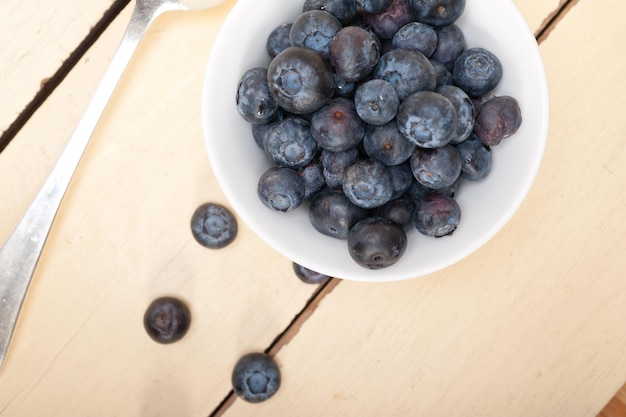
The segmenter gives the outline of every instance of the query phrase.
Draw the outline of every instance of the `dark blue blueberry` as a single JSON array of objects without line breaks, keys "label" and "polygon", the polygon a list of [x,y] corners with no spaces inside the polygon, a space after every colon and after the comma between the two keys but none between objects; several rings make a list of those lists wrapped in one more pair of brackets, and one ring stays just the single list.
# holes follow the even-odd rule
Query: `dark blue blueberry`
[{"label": "dark blue blueberry", "polygon": [[415,203],[419,202],[428,195],[433,194],[443,195],[449,197],[454,198],[460,187],[463,182],[462,178],[459,174],[459,177],[452,185],[445,187],[437,189],[433,189],[426,187],[416,180],[412,182],[410,187],[404,195],[411,197]]},{"label": "dark blue blueberry", "polygon": [[378,217],[369,217],[357,223],[350,231],[348,238],[348,246],[350,255],[356,263],[368,269],[376,270],[388,267],[398,262],[402,257],[406,251],[408,242],[406,234],[402,227],[389,219]]},{"label": "dark blue blueberry", "polygon": [[402,196],[391,200],[379,208],[375,212],[376,216],[388,219],[399,225],[406,233],[414,227],[416,208],[416,204],[412,198],[408,196]]},{"label": "dark blue blueberry", "polygon": [[521,110],[519,104],[515,98],[508,96],[499,96],[490,98],[481,103],[475,122],[474,131],[480,140],[485,144],[489,146],[496,146],[503,140],[517,132],[522,122]]},{"label": "dark blue blueberry", "polygon": [[190,326],[191,320],[191,314],[189,309],[183,301],[174,297],[166,296],[155,299],[148,307],[144,315],[144,327],[149,336],[155,341],[162,344],[169,344],[179,341],[187,332]]},{"label": "dark blue blueberry", "polygon": [[279,367],[272,357],[264,353],[254,352],[242,356],[237,362],[233,370],[231,379],[233,389],[236,395],[248,402],[253,403],[258,403],[266,400],[273,396],[279,388],[281,383],[281,376]]},{"label": "dark blue blueberry", "polygon": [[391,174],[393,191],[391,199],[397,198],[407,193],[407,191],[411,188],[412,184],[416,182],[413,175],[412,171],[410,167],[410,162],[408,161],[399,165],[389,166],[387,170]]},{"label": "dark blue blueberry", "polygon": [[453,198],[437,194],[430,194],[420,201],[417,206],[415,225],[416,229],[421,233],[428,236],[436,237],[440,237],[452,234],[458,227],[461,217],[461,210],[459,205]]},{"label": "dark blue blueberry", "polygon": [[382,126],[370,126],[367,130],[363,143],[364,148],[368,156],[379,161],[388,166],[398,165],[408,160],[415,149],[416,145],[405,138],[403,134],[399,131],[396,121],[392,121]]},{"label": "dark blue blueberry", "polygon": [[291,44],[289,37],[292,25],[291,23],[285,23],[275,28],[270,34],[267,39],[266,44],[266,50],[269,56],[273,58],[285,49],[292,45]]},{"label": "dark blue blueberry", "polygon": [[458,150],[462,163],[461,177],[467,180],[474,181],[483,179],[490,173],[492,165],[492,156],[490,148],[482,143],[475,134],[473,134],[463,142],[457,145],[456,148]]},{"label": "dark blue blueberry", "polygon": [[358,6],[368,13],[378,13],[382,12],[389,7],[390,7],[394,0],[356,0]]},{"label": "dark blue blueberry", "polygon": [[304,114],[313,112],[321,107],[331,99],[335,90],[334,76],[324,58],[313,50],[306,48],[293,46],[284,50],[271,60],[268,69],[268,85],[273,98],[285,111],[296,114]]},{"label": "dark blue blueberry", "polygon": [[427,57],[431,57],[437,46],[437,34],[435,30],[432,26],[418,22],[411,22],[400,28],[393,36],[392,43],[395,48],[403,48],[416,49],[422,53]]},{"label": "dark blue blueberry", "polygon": [[261,124],[252,124],[251,127],[253,137],[256,144],[260,149],[264,150],[263,143],[268,132],[273,125],[280,121],[284,119],[284,114],[280,108],[279,108],[277,112],[276,117],[269,122]]},{"label": "dark blue blueberry", "polygon": [[378,41],[372,33],[360,27],[354,26],[346,26],[338,32],[330,43],[329,48],[329,60],[337,76],[348,82],[356,82],[368,76],[377,63],[380,57],[380,45]]},{"label": "dark blue blueberry", "polygon": [[293,169],[284,167],[271,167],[263,173],[259,181],[257,192],[259,197],[263,204],[274,211],[283,212],[288,212],[300,206],[303,202],[305,191],[304,179]]},{"label": "dark blue blueberry", "polygon": [[326,185],[325,179],[323,173],[323,166],[320,159],[317,157],[306,165],[298,170],[299,175],[304,179],[305,190],[304,199],[310,199]]},{"label": "dark blue blueberry", "polygon": [[456,135],[450,142],[454,144],[457,144],[467,139],[473,130],[476,116],[476,111],[473,103],[470,97],[460,88],[452,85],[446,85],[438,88],[436,92],[449,99],[455,108],[457,117],[457,124]]},{"label": "dark blue blueberry", "polygon": [[373,77],[385,80],[392,84],[396,91],[400,100],[404,100],[412,94],[421,91],[433,91],[436,87],[436,81],[434,69],[428,58],[418,51],[413,49],[399,48],[390,51],[382,55],[374,70]]},{"label": "dark blue blueberry", "polygon": [[309,284],[322,284],[328,281],[330,278],[329,276],[315,271],[305,267],[297,263],[293,262],[293,269],[297,277],[303,282]]},{"label": "dark blue blueberry", "polygon": [[324,235],[339,239],[347,239],[350,229],[359,221],[367,217],[369,213],[366,209],[357,206],[352,203],[341,190],[335,189],[325,189],[316,195],[311,202],[309,209],[309,219],[312,225],[316,230]]},{"label": "dark blue blueberry", "polygon": [[461,29],[457,25],[453,24],[444,27],[436,28],[437,36],[437,46],[430,58],[443,64],[447,69],[451,71],[457,58],[466,48],[466,43],[464,35]]},{"label": "dark blue blueberry", "polygon": [[359,152],[356,147],[340,152],[334,152],[326,150],[321,150],[320,159],[323,169],[323,174],[326,184],[330,188],[337,188],[342,186],[344,174],[348,167],[355,163],[359,156]]},{"label": "dark blue blueberry", "polygon": [[239,82],[236,97],[237,110],[242,117],[249,123],[266,123],[274,118],[278,109],[278,105],[271,95],[267,80],[267,69],[262,67],[256,67],[248,70],[243,74]]},{"label": "dark blue blueberry", "polygon": [[303,7],[303,12],[317,9],[327,11],[337,18],[342,24],[346,25],[356,16],[357,8],[356,0],[305,0]]},{"label": "dark blue blueberry", "polygon": [[191,228],[192,234],[196,241],[207,248],[216,249],[222,248],[230,244],[236,238],[238,231],[238,224],[236,219],[230,210],[220,204],[212,203],[204,203],[195,210],[191,218]]},{"label": "dark blue blueberry", "polygon": [[468,49],[459,55],[455,61],[452,72],[455,84],[466,92],[470,97],[479,97],[485,95],[494,89],[500,83],[503,73],[502,64],[496,55],[483,48],[478,47]]},{"label": "dark blue blueberry", "polygon": [[426,91],[413,94],[401,103],[396,118],[400,132],[409,140],[418,146],[428,148],[435,148],[443,146],[447,144],[456,136],[457,118],[455,107],[447,98],[440,94],[434,92]]},{"label": "dark blue blueberry", "polygon": [[370,27],[379,38],[384,39],[389,39],[393,38],[395,33],[403,26],[413,20],[412,12],[408,0],[393,0],[392,4],[383,11],[378,13],[365,13],[364,16],[365,23]]},{"label": "dark blue blueberry", "polygon": [[340,21],[330,13],[323,10],[315,9],[301,13],[293,22],[289,37],[292,46],[297,46],[312,49],[324,57],[328,57],[329,51],[329,44],[337,32],[343,27]]},{"label": "dark blue blueberry", "polygon": [[431,63],[435,71],[437,89],[438,88],[445,85],[453,85],[454,82],[452,74],[447,67],[438,61],[431,59]]},{"label": "dark blue blueberry", "polygon": [[463,13],[465,6],[465,0],[410,0],[415,19],[420,22],[435,26],[443,26],[453,24]]},{"label": "dark blue blueberry", "polygon": [[306,120],[296,117],[288,117],[272,125],[265,135],[263,145],[265,151],[268,157],[277,165],[293,168],[298,168],[304,166],[313,159],[317,152],[317,143],[311,133],[310,124]]},{"label": "dark blue blueberry", "polygon": [[393,193],[393,187],[391,175],[385,165],[378,161],[371,159],[361,159],[348,168],[345,172],[343,179],[343,191],[353,204],[368,209],[378,207],[384,204],[390,200]]},{"label": "dark blue blueberry", "polygon": [[461,159],[458,151],[451,145],[446,145],[440,148],[430,149],[417,147],[410,161],[412,172],[417,181],[424,186],[433,190],[445,188],[455,183],[460,176],[462,165]]},{"label": "dark blue blueberry", "polygon": [[311,120],[311,134],[321,148],[335,152],[343,151],[354,147],[361,142],[364,136],[366,127],[365,123],[361,120],[356,112],[354,101],[350,99],[342,97],[337,97],[332,99],[325,105],[313,114]]},{"label": "dark blue blueberry", "polygon": [[356,82],[350,82],[346,81],[337,75],[335,74],[335,84],[336,86],[334,96],[337,97],[346,97],[350,98],[353,97],[356,87]]},{"label": "dark blue blueberry", "polygon": [[390,83],[381,79],[372,79],[361,84],[357,89],[355,93],[354,100],[356,111],[360,118],[365,122],[371,125],[382,125],[388,123],[395,117],[400,101],[396,91]]}]

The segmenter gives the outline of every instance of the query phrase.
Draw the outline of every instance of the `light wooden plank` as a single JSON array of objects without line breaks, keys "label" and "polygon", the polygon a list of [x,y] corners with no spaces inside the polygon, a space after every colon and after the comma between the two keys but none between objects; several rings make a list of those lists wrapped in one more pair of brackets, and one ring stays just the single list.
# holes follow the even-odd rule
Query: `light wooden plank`
[{"label": "light wooden plank", "polygon": [[0,97],[0,132],[4,131],[14,120],[40,89],[40,85],[58,69],[62,63],[86,36],[91,28],[111,5],[114,0],[96,0],[84,2],[44,0],[10,0],[3,2],[0,18]]},{"label": "light wooden plank", "polygon": [[548,73],[552,99],[551,132],[543,166],[529,197],[511,223],[480,251],[457,265],[422,279],[381,285],[343,282],[325,299],[294,340],[276,355],[284,378],[280,391],[267,403],[252,405],[239,400],[223,414],[228,417],[295,415],[320,416],[486,416],[589,417],[597,415],[626,379],[626,330],[622,324],[626,313],[626,289],[622,283],[626,264],[626,225],[620,219],[626,200],[626,152],[622,138],[626,121],[619,113],[626,105],[626,85],[622,80],[622,64],[619,59],[607,63],[606,56],[615,56],[615,39],[623,39],[625,30],[621,21],[626,5],[618,0],[599,3],[589,0],[581,0],[567,14],[541,46]]},{"label": "light wooden plank", "polygon": [[536,34],[541,29],[560,7],[567,1],[565,0],[545,0],[541,2],[534,0],[513,0],[513,1],[520,11],[526,20],[531,30]]},{"label": "light wooden plank", "polygon": [[[61,209],[24,306],[12,348],[0,372],[0,414],[13,417],[48,416],[207,416],[230,390],[230,371],[237,358],[248,351],[265,349],[302,308],[316,287],[301,283],[292,272],[290,262],[267,247],[241,223],[239,237],[230,247],[214,252],[198,246],[190,234],[189,221],[193,210],[204,201],[226,202],[212,174],[203,145],[200,118],[200,89],[211,45],[222,20],[235,2],[231,1],[215,10],[190,14],[174,13],[159,20],[137,53],[95,135]],[[125,11],[0,157],[1,200],[12,204],[2,205],[0,235],[5,238],[71,133],[120,38],[129,15]],[[142,324],[144,309],[153,298],[168,293],[187,299],[194,317],[190,332],[181,342],[166,346],[158,345],[146,336]]]}]

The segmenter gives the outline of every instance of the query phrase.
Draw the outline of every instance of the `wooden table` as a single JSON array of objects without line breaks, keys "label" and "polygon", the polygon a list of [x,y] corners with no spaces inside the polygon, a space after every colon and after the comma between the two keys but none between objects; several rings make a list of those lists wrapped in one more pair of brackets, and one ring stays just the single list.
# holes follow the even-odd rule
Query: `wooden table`
[{"label": "wooden table", "polygon": [[[420,279],[377,285],[334,280],[323,286],[306,285],[295,278],[290,261],[272,251],[243,225],[234,244],[220,251],[205,250],[193,241],[189,227],[190,214],[204,201],[227,203],[215,180],[203,149],[199,100],[203,74],[216,32],[236,0],[231,0],[214,10],[194,13],[173,13],[160,18],[141,44],[93,138],[58,215],[22,311],[9,355],[0,371],[0,416],[229,416],[455,416],[595,417],[626,381],[626,222],[622,221],[626,200],[625,83],[623,74],[626,3],[622,0],[515,0],[533,32],[537,34],[548,75],[551,94],[551,127],[544,162],[527,200],[509,224],[483,248],[457,265]],[[119,0],[6,0],[0,18],[0,129],[11,142],[0,155],[0,241],[5,239],[43,181],[74,128],[118,44],[132,7]],[[280,365],[284,382],[274,398],[254,406],[231,395],[230,373],[237,358],[250,351],[269,351]],[[187,300],[194,314],[191,330],[181,342],[167,346],[154,343],[143,330],[142,316],[149,301],[167,293]],[[31,118],[24,117],[24,108],[33,109]]]}]

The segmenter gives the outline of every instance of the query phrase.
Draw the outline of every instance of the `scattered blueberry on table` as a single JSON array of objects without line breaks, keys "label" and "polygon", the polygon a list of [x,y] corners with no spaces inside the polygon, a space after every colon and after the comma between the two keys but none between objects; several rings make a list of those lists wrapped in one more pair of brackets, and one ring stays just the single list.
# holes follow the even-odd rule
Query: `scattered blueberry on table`
[{"label": "scattered blueberry on table", "polygon": [[220,249],[230,244],[236,238],[238,231],[238,224],[236,218],[229,209],[222,205],[208,202],[201,205],[194,211],[191,220],[191,228],[192,234],[196,241],[207,248],[216,249]]},{"label": "scattered blueberry on table", "polygon": [[191,313],[185,302],[177,298],[169,296],[165,296],[156,299],[150,303],[144,315],[144,327],[149,336],[155,341],[162,344],[168,344],[176,342],[183,338],[189,329],[191,321]]},{"label": "scattered blueberry on table", "polygon": [[259,352],[254,352],[243,355],[237,362],[232,372],[232,386],[235,394],[244,400],[251,403],[258,403],[266,400],[273,396],[279,389],[281,382],[281,376],[279,367],[273,358],[267,354]]},{"label": "scattered blueberry on table", "polygon": [[400,260],[410,244],[409,234],[413,231],[435,238],[451,235],[460,226],[461,210],[455,196],[464,182],[482,180],[492,174],[493,147],[515,134],[522,124],[522,110],[514,97],[496,91],[506,70],[496,54],[478,45],[468,48],[463,31],[455,24],[465,9],[465,0],[304,0],[301,13],[291,21],[268,29],[265,47],[267,54],[266,66],[251,68],[243,74],[237,87],[237,105],[242,118],[252,125],[252,134],[257,146],[252,145],[251,152],[262,151],[273,165],[260,178],[257,188],[259,199],[273,211],[308,210],[310,222],[314,230],[327,236],[346,241],[348,252],[356,263],[368,269],[387,268]]},{"label": "scattered blueberry on table", "polygon": [[292,264],[295,275],[303,282],[309,284],[322,284],[328,281],[330,278],[329,276],[315,271],[311,269],[305,267],[295,262],[292,263]]}]

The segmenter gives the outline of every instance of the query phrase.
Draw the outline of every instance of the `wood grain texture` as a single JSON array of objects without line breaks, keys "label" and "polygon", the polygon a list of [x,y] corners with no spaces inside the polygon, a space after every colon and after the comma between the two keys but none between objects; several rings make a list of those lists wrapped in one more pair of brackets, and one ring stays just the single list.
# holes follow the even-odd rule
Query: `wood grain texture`
[{"label": "wood grain texture", "polygon": [[0,36],[0,102],[0,134],[9,126],[40,89],[42,84],[55,72],[84,38],[113,2],[113,0],[97,0],[86,2],[39,0],[9,0],[3,3]]},{"label": "wood grain texture", "polygon": [[[252,405],[234,398],[220,412],[226,416],[476,416],[590,417],[596,415],[626,380],[626,332],[620,325],[626,315],[626,293],[622,284],[626,230],[618,219],[625,200],[622,134],[626,122],[615,114],[625,105],[620,61],[591,66],[612,54],[613,40],[625,37],[620,20],[626,8],[619,0],[582,0],[563,17],[541,47],[548,72],[552,96],[552,127],[544,164],[528,199],[510,224],[478,253],[453,267],[419,280],[378,285],[338,281],[295,320],[316,289],[295,279],[290,262],[269,249],[243,225],[236,243],[218,252],[199,247],[190,236],[188,220],[197,205],[206,201],[226,202],[206,161],[200,128],[199,93],[211,44],[234,0],[215,10],[193,14],[172,14],[159,20],[139,49],[95,135],[61,209],[26,302],[11,352],[0,373],[0,416],[207,416],[229,395],[231,366],[242,353],[272,347],[284,375],[280,392],[267,403]],[[56,160],[117,46],[130,12],[126,9],[0,156],[0,200],[8,203],[0,206],[0,239],[6,237]],[[190,303],[194,320],[189,335],[179,343],[165,347],[150,341],[141,327],[142,312],[154,296],[176,294]],[[562,1],[515,0],[535,33]],[[39,36],[25,25],[24,42],[8,54],[42,55],[58,38]],[[55,66],[44,62],[23,77],[35,79]],[[604,409],[605,417],[618,417],[620,395]],[[73,18],[58,14],[53,23],[59,35]],[[31,69],[15,65],[0,68],[2,78],[18,79],[12,71]],[[63,0],[63,7],[92,8],[76,0]],[[28,9],[13,2],[14,16],[25,16]],[[18,107],[29,91],[6,100]],[[35,9],[33,21],[46,21],[47,12]],[[602,141],[602,146],[590,146],[591,140]],[[606,18],[605,7],[616,11]],[[72,41],[61,49],[72,50]]]}]

